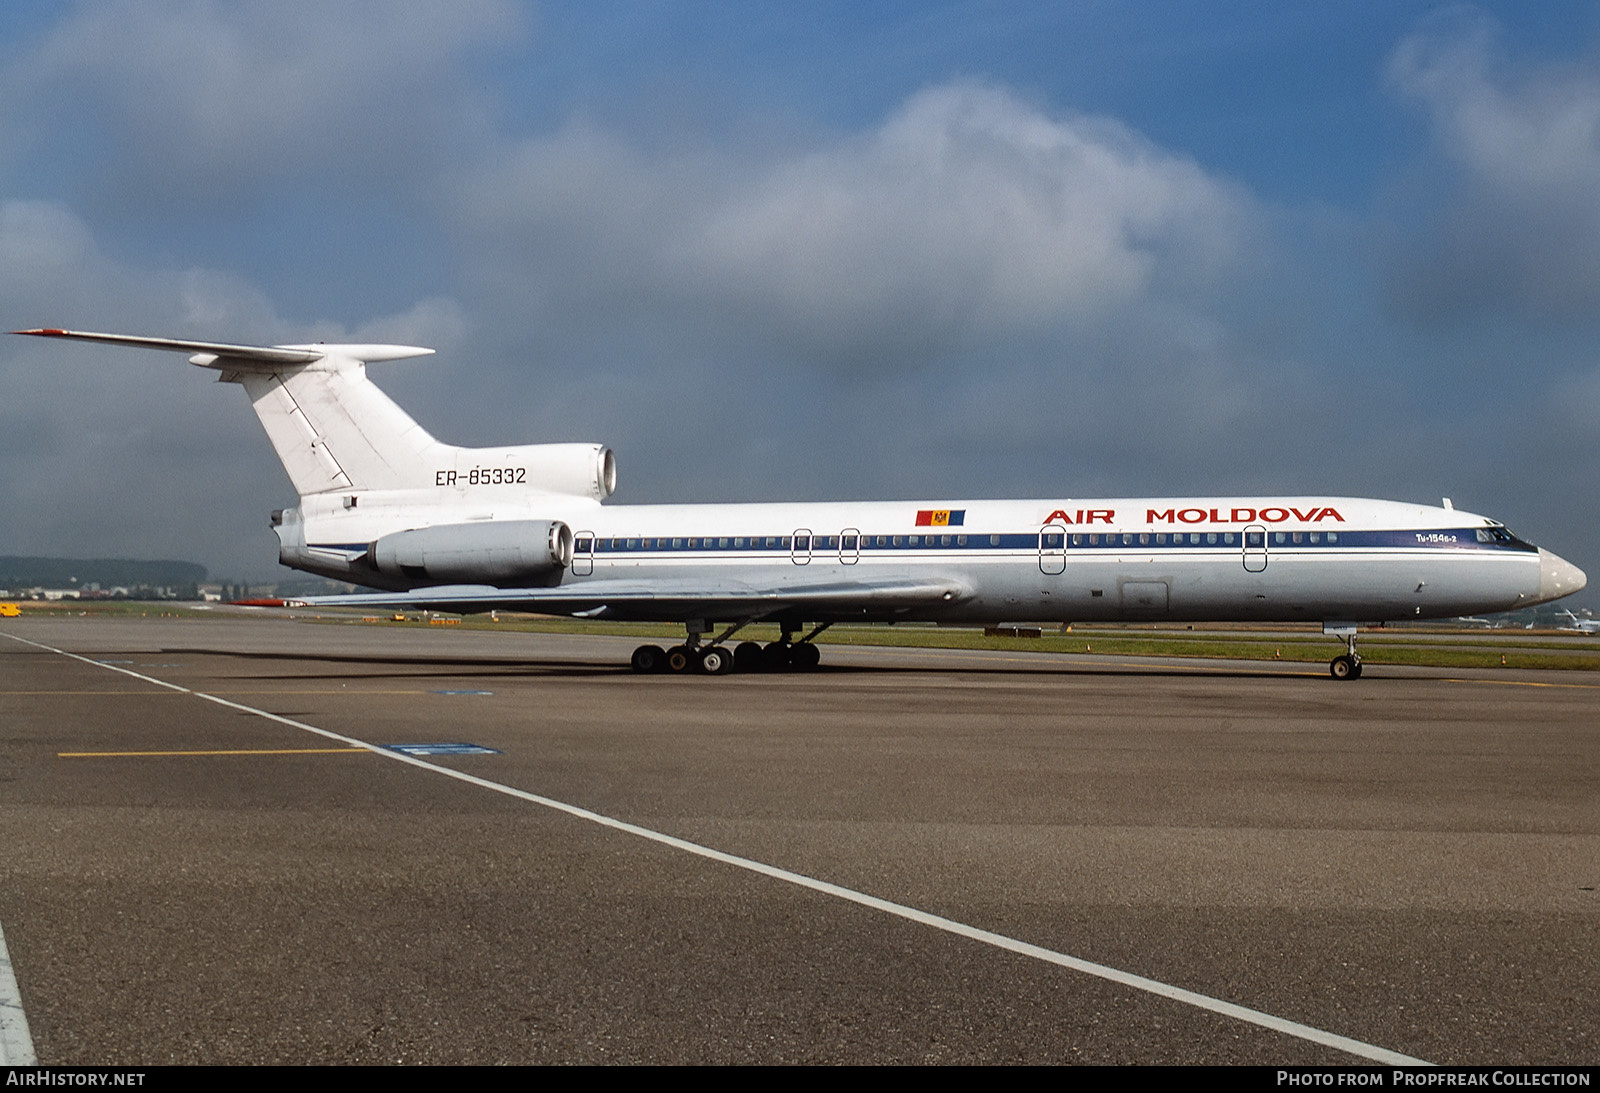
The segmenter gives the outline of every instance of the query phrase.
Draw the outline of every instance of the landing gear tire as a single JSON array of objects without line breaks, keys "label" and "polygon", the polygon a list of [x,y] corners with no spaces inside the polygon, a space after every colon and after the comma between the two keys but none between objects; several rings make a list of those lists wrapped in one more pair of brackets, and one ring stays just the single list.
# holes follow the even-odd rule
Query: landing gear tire
[{"label": "landing gear tire", "polygon": [[738,644],[733,651],[733,665],[736,670],[742,672],[751,672],[761,670],[763,665],[763,655],[761,646],[755,641],[746,641]]},{"label": "landing gear tire", "polygon": [[681,645],[670,648],[666,654],[666,669],[674,673],[682,673],[687,671],[694,665],[695,657],[692,651],[686,646]]},{"label": "landing gear tire", "polygon": [[716,675],[727,674],[734,670],[734,658],[727,649],[719,646],[714,646],[703,650],[699,653],[698,664],[699,670],[705,674]]},{"label": "landing gear tire", "polygon": [[762,666],[764,670],[775,672],[788,670],[792,663],[792,646],[786,642],[779,641],[770,643],[762,649]]},{"label": "landing gear tire", "polygon": [[645,645],[637,648],[633,653],[631,659],[631,666],[634,671],[640,673],[653,673],[665,670],[667,655],[660,647],[652,645]]},{"label": "landing gear tire", "polygon": [[1330,663],[1330,675],[1337,680],[1343,680],[1360,678],[1362,666],[1359,658],[1347,654],[1336,657]]},{"label": "landing gear tire", "polygon": [[793,667],[798,670],[813,670],[820,664],[820,650],[816,645],[806,642],[791,647],[790,662]]}]

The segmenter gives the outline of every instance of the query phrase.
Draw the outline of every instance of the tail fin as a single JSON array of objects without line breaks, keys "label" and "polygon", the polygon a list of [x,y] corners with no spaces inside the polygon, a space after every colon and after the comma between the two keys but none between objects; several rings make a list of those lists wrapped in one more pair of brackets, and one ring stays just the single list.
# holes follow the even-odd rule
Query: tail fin
[{"label": "tail fin", "polygon": [[220,381],[241,383],[297,492],[302,496],[340,490],[399,489],[415,486],[431,478],[430,465],[445,448],[365,376],[365,363],[429,355],[433,349],[394,345],[326,344],[262,347],[46,329],[15,333],[193,353],[191,363],[220,371]]},{"label": "tail fin", "polygon": [[313,363],[274,369],[239,369],[224,358],[206,366],[222,369],[221,381],[238,382],[245,388],[253,407],[298,493],[302,496],[338,490],[378,490],[416,487],[429,477],[430,456],[444,447],[365,376],[366,361],[393,359],[392,350],[407,349],[406,356],[432,351],[384,346],[327,345],[320,348],[327,354]]},{"label": "tail fin", "polygon": [[440,496],[458,495],[474,483],[514,483],[525,492],[604,500],[616,487],[616,458],[605,445],[565,443],[466,448],[439,443],[366,377],[365,364],[432,354],[432,349],[396,345],[322,344],[264,347],[46,329],[14,333],[192,353],[190,363],[220,371],[220,380],[242,384],[294,487],[302,497],[339,492],[418,490],[437,491]]}]

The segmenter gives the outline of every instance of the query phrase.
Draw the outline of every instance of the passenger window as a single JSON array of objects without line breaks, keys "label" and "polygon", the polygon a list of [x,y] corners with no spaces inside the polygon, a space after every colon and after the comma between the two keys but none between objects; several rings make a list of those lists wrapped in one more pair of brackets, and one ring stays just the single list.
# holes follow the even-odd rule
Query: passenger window
[{"label": "passenger window", "polygon": [[967,546],[967,536],[963,535],[959,535],[956,540],[958,546]]},{"label": "passenger window", "polygon": [[989,538],[991,546],[998,546],[1000,543],[1000,536],[997,534],[991,534]]},{"label": "passenger window", "polygon": [[920,536],[916,535],[909,536],[909,546],[920,546]]}]

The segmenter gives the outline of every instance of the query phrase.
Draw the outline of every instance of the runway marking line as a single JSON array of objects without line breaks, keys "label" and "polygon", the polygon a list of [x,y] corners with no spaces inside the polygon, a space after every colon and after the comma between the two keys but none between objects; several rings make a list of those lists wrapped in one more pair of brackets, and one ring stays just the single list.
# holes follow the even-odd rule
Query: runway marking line
[{"label": "runway marking line", "polygon": [[426,761],[329,730],[75,654],[2,631],[0,635],[99,668],[119,672],[151,684],[378,754],[384,757],[710,860],[738,868],[1007,951],[1380,1063],[1394,1065],[1433,1065],[1425,1060],[1115,968],[1076,957],[772,865],[719,850],[557,800]]},{"label": "runway marking line", "polygon": [[342,748],[270,749],[143,751],[86,752],[62,752],[56,754],[61,758],[112,757],[221,756],[272,755],[339,754],[370,753],[369,749],[361,747],[346,747]]},{"label": "runway marking line", "polygon": [[19,991],[4,938],[3,930],[0,930],[0,1067],[30,1067],[38,1065]]},{"label": "runway marking line", "polygon": [[[419,689],[397,690],[353,690],[342,688],[338,689],[304,690],[233,690],[213,692],[218,694],[237,695],[295,696],[316,695],[415,695],[429,693]],[[0,697],[29,696],[149,695],[148,690],[108,690],[100,691],[78,690],[24,690],[10,691],[0,690]]]}]

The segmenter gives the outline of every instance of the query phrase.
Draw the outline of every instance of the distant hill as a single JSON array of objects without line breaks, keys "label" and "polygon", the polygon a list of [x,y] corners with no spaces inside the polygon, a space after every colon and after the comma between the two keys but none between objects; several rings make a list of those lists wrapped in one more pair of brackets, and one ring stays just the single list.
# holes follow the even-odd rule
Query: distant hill
[{"label": "distant hill", "polygon": [[189,589],[205,581],[208,572],[204,566],[195,563],[171,560],[81,559],[17,556],[0,556],[0,587],[14,590],[35,587],[60,588],[81,588],[94,582],[107,589],[114,586]]}]

